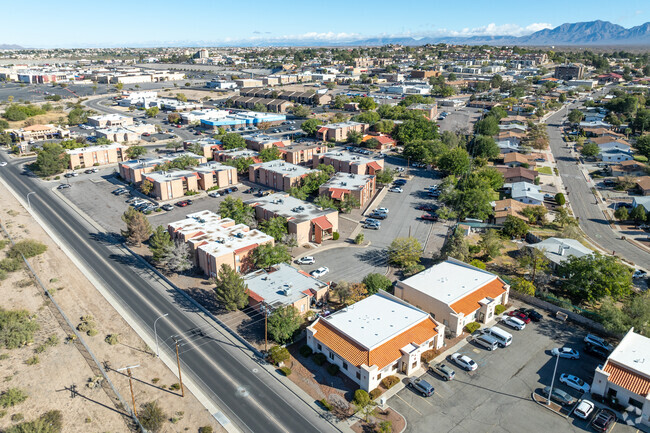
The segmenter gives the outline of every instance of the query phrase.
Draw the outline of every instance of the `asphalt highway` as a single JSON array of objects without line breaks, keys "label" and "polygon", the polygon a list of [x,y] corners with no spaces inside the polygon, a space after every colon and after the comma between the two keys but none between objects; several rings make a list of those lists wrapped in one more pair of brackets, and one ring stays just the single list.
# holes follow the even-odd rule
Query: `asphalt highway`
[{"label": "asphalt highway", "polygon": [[22,174],[22,167],[10,161],[4,154],[0,152],[0,161],[7,161],[8,165],[0,168],[0,176],[22,197],[33,191],[30,200],[32,210],[40,216],[77,257],[112,294],[128,313],[127,322],[132,318],[153,337],[152,327],[154,319],[167,312],[169,316],[158,322],[157,329],[161,350],[173,354],[172,336],[179,335],[183,342],[181,357],[184,377],[189,375],[202,390],[242,432],[323,432],[336,431],[333,426],[323,419],[312,409],[290,392],[257,363],[249,354],[223,336],[213,323],[209,323],[190,305],[150,276],[150,272],[140,267],[138,261],[115,245],[117,240],[98,232],[49,190],[50,186],[35,178]]}]

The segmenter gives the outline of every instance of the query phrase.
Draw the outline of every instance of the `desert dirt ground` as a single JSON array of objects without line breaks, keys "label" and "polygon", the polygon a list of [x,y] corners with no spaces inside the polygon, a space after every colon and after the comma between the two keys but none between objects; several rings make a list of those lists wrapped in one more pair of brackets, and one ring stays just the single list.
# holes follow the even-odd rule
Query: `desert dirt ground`
[{"label": "desert dirt ground", "polygon": [[[130,404],[131,400],[128,377],[114,369],[130,365],[141,365],[133,371],[135,400],[138,408],[146,402],[157,401],[164,410],[168,420],[160,432],[197,432],[200,427],[210,425],[216,433],[225,431],[191,393],[186,389],[185,398],[181,398],[180,391],[170,390],[171,385],[178,383],[176,375],[154,356],[153,352],[127,323],[111,306],[5,187],[0,183],[0,194],[3,204],[0,208],[0,220],[14,240],[29,239],[37,240],[48,246],[45,253],[29,260],[37,275],[75,326],[80,323],[81,316],[92,315],[96,326],[97,334],[91,337],[83,333],[83,339],[100,362],[108,366],[107,375],[124,399]],[[0,378],[0,393],[17,386],[29,394],[27,401],[6,410],[7,414],[0,418],[0,431],[13,424],[12,416],[19,412],[27,420],[34,419],[48,410],[57,409],[63,412],[64,432],[130,432],[125,420],[102,388],[90,389],[87,384],[94,374],[86,360],[75,344],[65,343],[69,333],[62,328],[53,307],[25,268],[8,275],[0,284],[1,307],[5,309],[25,309],[35,316],[40,326],[33,344],[12,350],[0,349]],[[36,355],[35,349],[54,334],[60,342],[38,354],[38,363],[29,366],[26,361]],[[119,334],[119,342],[112,346],[104,338],[110,334]],[[76,385],[77,395],[73,398],[69,388]],[[5,257],[8,246],[0,252],[0,259]]]}]

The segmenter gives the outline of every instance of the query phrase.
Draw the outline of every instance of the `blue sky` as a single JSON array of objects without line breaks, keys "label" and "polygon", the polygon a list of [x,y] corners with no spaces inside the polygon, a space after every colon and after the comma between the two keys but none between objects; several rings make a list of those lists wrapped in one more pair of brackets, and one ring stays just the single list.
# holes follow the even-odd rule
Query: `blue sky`
[{"label": "blue sky", "polygon": [[547,27],[554,27],[563,23],[601,19],[630,27],[650,21],[650,2],[635,0],[547,0],[543,1],[517,0],[458,0],[396,1],[390,0],[270,1],[192,0],[183,2],[176,0],[130,0],[90,1],[68,0],[56,6],[42,0],[31,0],[2,7],[4,18],[0,33],[0,44],[9,43],[31,47],[130,46],[177,44],[182,43],[209,43],[261,39],[346,40],[378,35],[474,35],[497,34],[522,35]]}]

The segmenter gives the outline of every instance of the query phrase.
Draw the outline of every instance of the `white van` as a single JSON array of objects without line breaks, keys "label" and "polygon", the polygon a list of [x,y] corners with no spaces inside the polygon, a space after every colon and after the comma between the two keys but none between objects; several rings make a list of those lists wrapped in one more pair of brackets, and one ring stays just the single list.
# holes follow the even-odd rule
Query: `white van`
[{"label": "white van", "polygon": [[512,335],[504,330],[495,326],[487,329],[486,333],[496,338],[500,347],[506,347],[510,345],[512,341]]}]

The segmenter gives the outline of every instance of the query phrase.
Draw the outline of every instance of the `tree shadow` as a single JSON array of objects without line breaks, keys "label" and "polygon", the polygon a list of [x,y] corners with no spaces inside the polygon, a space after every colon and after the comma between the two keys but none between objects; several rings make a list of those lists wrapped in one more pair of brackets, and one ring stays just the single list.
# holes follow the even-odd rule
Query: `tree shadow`
[{"label": "tree shadow", "polygon": [[89,233],[90,239],[99,243],[106,245],[112,245],[124,242],[124,239],[120,234],[113,232],[98,232],[94,233]]},{"label": "tree shadow", "polygon": [[354,257],[365,263],[369,264],[376,267],[384,267],[388,265],[388,259],[386,251],[382,249],[368,248],[359,253],[354,254]]}]

